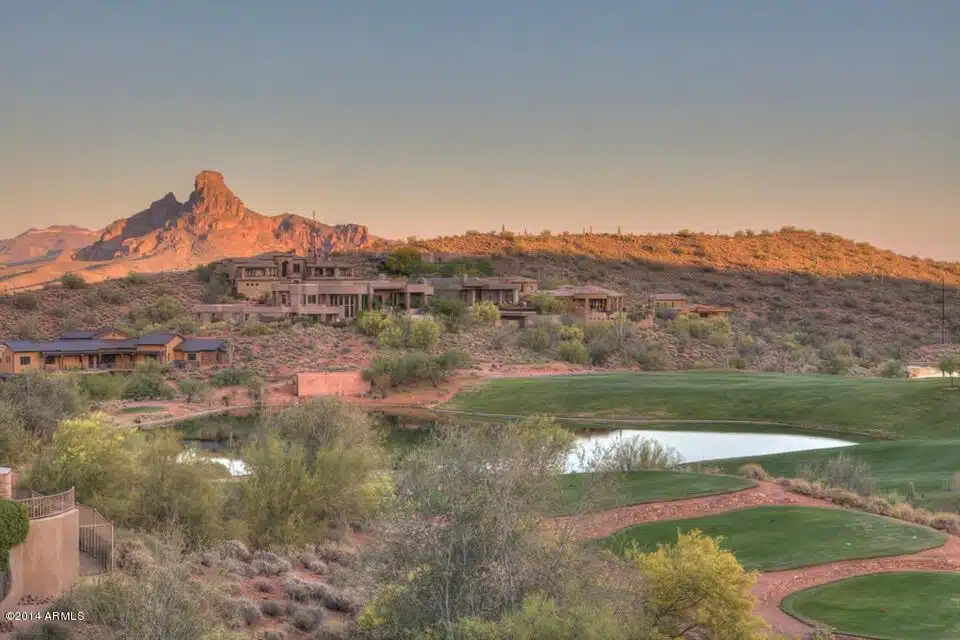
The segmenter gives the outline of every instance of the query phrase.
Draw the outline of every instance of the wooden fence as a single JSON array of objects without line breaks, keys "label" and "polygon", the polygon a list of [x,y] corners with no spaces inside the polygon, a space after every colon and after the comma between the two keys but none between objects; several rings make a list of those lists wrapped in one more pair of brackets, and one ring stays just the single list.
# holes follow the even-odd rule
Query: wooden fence
[{"label": "wooden fence", "polygon": [[81,554],[80,573],[84,576],[97,575],[111,571],[114,567],[114,525],[103,517],[98,511],[85,505],[78,504],[80,520],[79,533],[79,546]]},{"label": "wooden fence", "polygon": [[75,497],[73,488],[58,494],[31,497],[18,499],[17,501],[26,507],[28,518],[35,519],[47,517],[63,513],[72,509],[76,506]]}]

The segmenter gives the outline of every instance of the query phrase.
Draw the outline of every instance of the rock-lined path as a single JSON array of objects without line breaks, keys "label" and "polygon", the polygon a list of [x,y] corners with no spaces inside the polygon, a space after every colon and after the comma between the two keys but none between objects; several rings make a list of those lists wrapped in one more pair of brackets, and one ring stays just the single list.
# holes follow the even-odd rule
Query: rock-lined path
[{"label": "rock-lined path", "polygon": [[[841,561],[797,569],[762,573],[753,591],[757,601],[757,612],[777,631],[790,637],[804,637],[812,628],[780,610],[781,601],[792,593],[845,578],[868,574],[896,571],[960,571],[960,538],[948,534],[945,546],[912,554],[882,558]],[[575,539],[584,540],[604,538],[630,526],[656,521],[703,517],[757,506],[784,505],[841,508],[830,502],[792,493],[773,483],[759,481],[756,487],[736,492],[705,497],[643,504],[551,519],[550,525],[564,530]]]}]

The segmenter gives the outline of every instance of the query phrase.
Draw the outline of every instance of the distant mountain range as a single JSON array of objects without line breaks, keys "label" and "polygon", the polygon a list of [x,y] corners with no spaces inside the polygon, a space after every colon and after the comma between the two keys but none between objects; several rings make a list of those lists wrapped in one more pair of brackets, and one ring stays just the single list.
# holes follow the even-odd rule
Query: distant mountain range
[{"label": "distant mountain range", "polygon": [[270,251],[307,252],[312,246],[342,251],[369,248],[379,239],[370,235],[366,226],[355,224],[329,225],[295,215],[264,216],[249,209],[227,186],[222,173],[206,170],[196,176],[194,190],[185,202],[180,202],[173,193],[168,193],[141,212],[118,220],[99,231],[63,226],[29,230],[15,238],[0,242],[0,280],[9,290],[54,279],[67,272],[78,272],[89,280],[100,280],[136,271],[167,271],[185,269],[227,257],[254,255]]}]

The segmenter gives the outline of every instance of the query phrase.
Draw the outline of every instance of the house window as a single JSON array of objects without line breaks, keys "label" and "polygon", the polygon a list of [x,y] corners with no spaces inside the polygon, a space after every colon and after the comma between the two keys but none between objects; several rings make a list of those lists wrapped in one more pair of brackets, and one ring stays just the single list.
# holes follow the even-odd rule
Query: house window
[{"label": "house window", "polygon": [[299,263],[295,263],[293,266],[293,272],[296,273],[300,273],[301,271],[301,266]]},{"label": "house window", "polygon": [[45,359],[45,364],[48,365],[55,365],[56,363],[56,357],[52,356],[46,356]]},{"label": "house window", "polygon": [[197,359],[197,354],[195,353],[188,353],[187,356],[187,360],[191,362],[195,362]]},{"label": "house window", "polygon": [[20,356],[19,362],[21,366],[27,366],[31,364],[31,357],[29,356]]},{"label": "house window", "polygon": [[308,304],[314,305],[317,304],[317,296],[315,295],[309,295],[308,297],[307,295]]}]

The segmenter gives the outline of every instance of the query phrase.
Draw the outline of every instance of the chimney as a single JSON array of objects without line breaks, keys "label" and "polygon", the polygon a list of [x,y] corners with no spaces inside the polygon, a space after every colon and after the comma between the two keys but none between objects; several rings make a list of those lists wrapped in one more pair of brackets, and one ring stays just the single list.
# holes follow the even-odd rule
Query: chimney
[{"label": "chimney", "polygon": [[0,467],[0,499],[12,500],[13,495],[13,474],[10,468],[6,467]]}]

